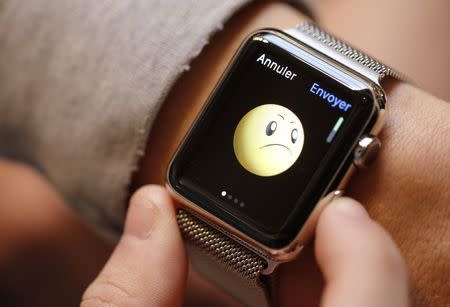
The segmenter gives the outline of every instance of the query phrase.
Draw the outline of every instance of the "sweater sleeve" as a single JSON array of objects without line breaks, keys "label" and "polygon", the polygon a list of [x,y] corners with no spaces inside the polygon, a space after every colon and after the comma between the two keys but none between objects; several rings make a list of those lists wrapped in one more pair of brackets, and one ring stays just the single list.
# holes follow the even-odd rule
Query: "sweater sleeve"
[{"label": "sweater sleeve", "polygon": [[3,0],[0,11],[0,155],[32,164],[45,175],[73,209],[98,231],[109,238],[116,238],[121,231],[126,209],[125,202],[131,177],[145,148],[146,140],[158,111],[168,92],[182,72],[189,69],[189,64],[200,52],[212,34],[222,28],[225,21],[251,0],[233,0],[223,1],[203,0],[163,1],[129,0],[116,1],[64,0],[57,1],[37,0],[30,2]]}]

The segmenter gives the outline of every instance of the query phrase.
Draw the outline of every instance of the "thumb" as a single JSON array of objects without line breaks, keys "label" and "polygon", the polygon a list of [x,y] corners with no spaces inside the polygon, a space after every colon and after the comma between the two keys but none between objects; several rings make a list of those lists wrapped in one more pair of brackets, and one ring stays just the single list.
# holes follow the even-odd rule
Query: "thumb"
[{"label": "thumb", "polygon": [[150,305],[165,306],[178,306],[182,303],[187,272],[187,261],[181,237],[179,233],[175,216],[175,211],[169,195],[163,187],[155,186],[148,186],[140,189],[132,196],[125,224],[124,232],[115,250],[95,281],[88,287],[83,296],[81,306],[97,306],[101,305],[128,306],[146,306]]},{"label": "thumb", "polygon": [[408,306],[408,285],[405,265],[398,248],[385,230],[371,219],[363,207],[357,202],[349,198],[339,198],[330,204],[323,212],[318,221],[315,245],[317,261],[324,275],[326,283],[325,291],[322,297],[322,307],[360,306],[374,307],[379,306],[387,307],[392,306],[399,307]]}]

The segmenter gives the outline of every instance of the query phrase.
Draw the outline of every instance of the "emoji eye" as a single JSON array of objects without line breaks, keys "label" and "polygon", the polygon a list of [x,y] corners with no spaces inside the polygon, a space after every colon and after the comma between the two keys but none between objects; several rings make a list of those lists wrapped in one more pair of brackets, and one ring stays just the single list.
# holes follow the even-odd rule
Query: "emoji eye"
[{"label": "emoji eye", "polygon": [[266,128],[266,134],[267,136],[271,136],[275,131],[277,128],[277,123],[276,121],[273,121],[269,122],[269,123]]},{"label": "emoji eye", "polygon": [[294,128],[291,133],[291,141],[294,145],[295,144],[298,138],[298,130]]}]

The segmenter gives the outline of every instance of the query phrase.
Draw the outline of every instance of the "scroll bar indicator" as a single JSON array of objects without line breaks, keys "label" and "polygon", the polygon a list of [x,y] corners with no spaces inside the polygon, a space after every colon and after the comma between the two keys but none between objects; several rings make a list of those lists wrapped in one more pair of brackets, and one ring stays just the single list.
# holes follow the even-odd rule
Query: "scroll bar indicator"
[{"label": "scroll bar indicator", "polygon": [[327,143],[331,143],[341,126],[344,121],[344,119],[343,117],[339,117],[339,118],[335,124],[333,128],[329,134],[326,140]]}]

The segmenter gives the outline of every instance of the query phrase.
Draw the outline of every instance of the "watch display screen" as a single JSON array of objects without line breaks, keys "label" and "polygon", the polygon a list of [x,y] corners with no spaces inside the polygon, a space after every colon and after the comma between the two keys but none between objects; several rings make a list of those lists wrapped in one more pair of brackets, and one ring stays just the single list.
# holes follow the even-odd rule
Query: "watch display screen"
[{"label": "watch display screen", "polygon": [[211,97],[207,105],[174,159],[169,172],[170,184],[184,197],[256,240],[270,247],[282,247],[294,238],[321,197],[333,188],[342,169],[347,166],[357,139],[365,130],[375,115],[373,98],[367,88],[343,73],[294,44],[281,33],[268,31],[255,34],[243,45]]}]

